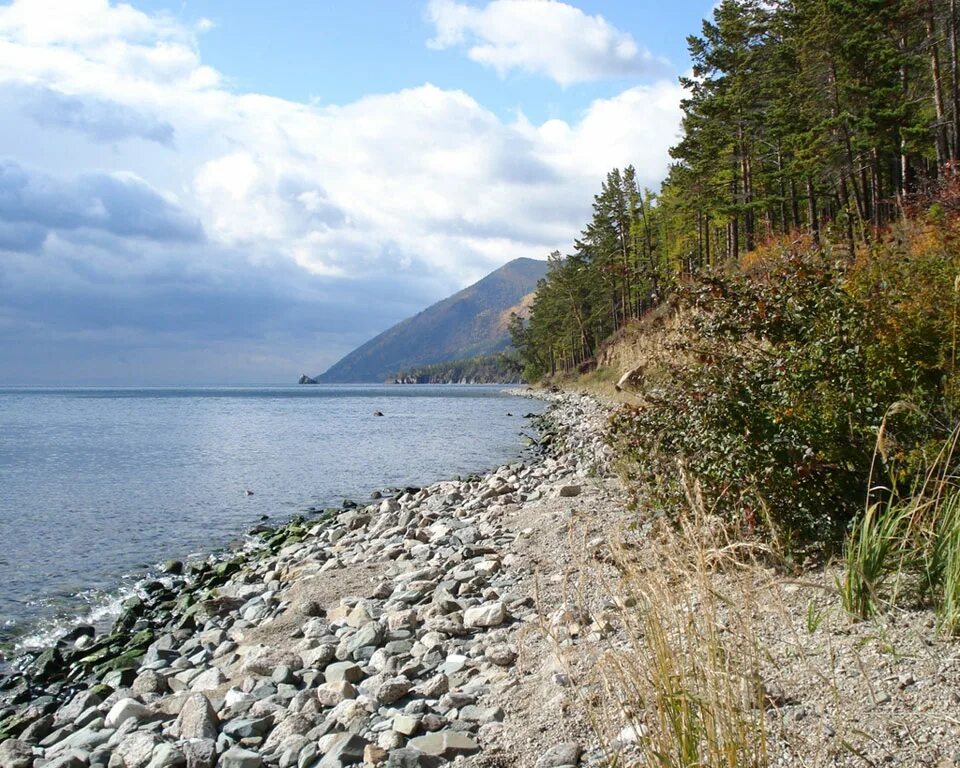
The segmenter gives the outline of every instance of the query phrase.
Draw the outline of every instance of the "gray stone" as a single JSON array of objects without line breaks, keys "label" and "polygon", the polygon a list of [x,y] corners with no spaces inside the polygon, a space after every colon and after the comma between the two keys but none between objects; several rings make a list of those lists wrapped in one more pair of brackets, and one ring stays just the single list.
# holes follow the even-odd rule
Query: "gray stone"
[{"label": "gray stone", "polygon": [[8,739],[0,743],[0,767],[5,768],[29,768],[33,763],[33,755],[30,745],[22,741],[15,739]]},{"label": "gray stone", "polygon": [[81,750],[74,749],[56,757],[44,764],[44,768],[86,768],[89,762],[89,754]]},{"label": "gray stone", "polygon": [[82,713],[91,708],[96,707],[102,703],[100,697],[89,691],[81,691],[74,696],[69,702],[58,710],[54,715],[54,724],[58,727],[68,723],[74,722]]},{"label": "gray stone", "polygon": [[441,673],[434,676],[422,683],[414,689],[416,694],[425,698],[430,699],[438,698],[449,691],[449,679],[445,674]]},{"label": "gray stone", "polygon": [[279,685],[282,684],[290,684],[295,683],[296,678],[292,669],[285,665],[280,665],[274,669],[271,678],[273,682]]},{"label": "gray stone", "polygon": [[140,694],[164,693],[169,689],[165,678],[157,672],[150,669],[140,671],[132,685],[133,690]]},{"label": "gray stone", "polygon": [[124,768],[146,768],[152,757],[153,750],[159,742],[158,737],[151,733],[141,731],[126,735],[119,743],[110,759],[110,763],[112,766],[116,758]]},{"label": "gray stone", "polygon": [[444,730],[410,739],[409,746],[427,754],[439,757],[451,758],[461,755],[470,755],[479,751],[479,746],[475,740],[466,733],[450,730]]},{"label": "gray stone", "polygon": [[413,748],[406,747],[391,751],[386,762],[386,768],[437,768],[446,762],[440,758],[423,752]]},{"label": "gray stone", "polygon": [[419,727],[420,723],[418,718],[408,715],[398,715],[393,718],[392,725],[392,730],[408,737],[414,735]]},{"label": "gray stone", "polygon": [[326,668],[324,674],[326,682],[333,682],[344,681],[352,683],[359,682],[364,676],[360,667],[353,662],[345,661],[330,664]]},{"label": "gray stone", "polygon": [[176,730],[182,739],[216,739],[218,731],[219,721],[215,711],[206,696],[201,693],[193,693],[188,696],[183,703],[176,721]]},{"label": "gray stone", "polygon": [[273,726],[273,717],[263,717],[257,719],[245,718],[235,719],[228,722],[222,726],[221,731],[235,741],[240,741],[241,739],[265,736],[269,732]]},{"label": "gray stone", "polygon": [[347,640],[345,646],[347,651],[351,656],[356,657],[361,649],[368,647],[377,647],[381,644],[383,637],[383,632],[382,628],[379,624],[371,622],[363,626]]},{"label": "gray stone", "polygon": [[218,764],[219,768],[261,768],[263,764],[259,753],[248,750],[235,747],[225,751],[220,757]]},{"label": "gray stone", "polygon": [[277,748],[288,738],[292,736],[297,736],[305,734],[314,727],[314,722],[302,715],[296,714],[291,714],[286,717],[276,725],[269,735],[264,743],[262,748],[264,752],[270,752]]},{"label": "gray stone", "polygon": [[389,706],[404,697],[411,689],[411,682],[405,677],[399,676],[386,679],[376,690],[375,697],[381,704]]},{"label": "gray stone", "polygon": [[560,497],[574,497],[579,495],[582,489],[580,485],[563,485],[558,489],[557,494]]},{"label": "gray stone", "polygon": [[217,757],[215,740],[211,739],[190,739],[181,743],[181,748],[186,760],[186,768],[214,768]]},{"label": "gray stone", "polygon": [[163,743],[155,747],[150,761],[147,768],[179,768],[186,765],[186,759],[183,753],[176,745],[168,743]]},{"label": "gray stone", "polygon": [[485,652],[485,658],[495,665],[504,667],[512,665],[517,657],[516,651],[510,646],[506,644],[498,644],[487,648]]},{"label": "gray stone", "polygon": [[217,668],[213,667],[204,671],[191,680],[190,685],[190,689],[195,692],[214,690],[222,685],[227,680],[222,672]]},{"label": "gray stone", "polygon": [[353,699],[357,697],[357,692],[355,687],[350,683],[344,680],[332,682],[327,682],[317,687],[316,692],[317,701],[324,707],[334,707],[342,701],[346,699]]},{"label": "gray stone", "polygon": [[[50,733],[54,726],[55,721],[53,713],[37,719],[21,732],[19,736],[19,740],[31,744],[36,744]],[[96,710],[89,710],[95,713]]]},{"label": "gray stone", "polygon": [[65,750],[79,750],[85,752],[91,752],[101,745],[106,743],[114,732],[112,729],[103,730],[99,728],[90,727],[81,729],[62,740],[48,750],[48,754]]},{"label": "gray stone", "polygon": [[364,750],[369,742],[353,733],[344,733],[336,736],[330,743],[324,756],[318,764],[318,768],[340,768],[344,766],[362,763],[364,756]]},{"label": "gray stone", "polygon": [[486,708],[474,705],[467,705],[460,710],[459,719],[466,721],[478,722],[482,724],[494,722],[501,722],[504,718],[504,711],[499,707]]},{"label": "gray stone", "polygon": [[560,768],[564,766],[578,765],[582,751],[581,747],[578,743],[572,742],[568,742],[553,746],[543,753],[536,763],[536,768]]}]

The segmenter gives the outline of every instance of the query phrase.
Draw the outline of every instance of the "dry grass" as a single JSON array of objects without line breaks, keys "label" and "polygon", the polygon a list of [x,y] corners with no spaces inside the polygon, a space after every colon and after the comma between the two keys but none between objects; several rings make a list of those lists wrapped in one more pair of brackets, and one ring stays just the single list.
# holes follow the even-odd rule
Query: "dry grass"
[{"label": "dry grass", "polygon": [[[577,597],[586,585],[569,584],[570,602],[543,622],[544,632],[551,634],[558,658],[563,658],[571,631],[594,638],[596,655],[589,687],[597,693],[584,703],[609,765],[666,768],[764,766],[768,764],[765,708],[769,703],[760,672],[763,651],[753,624],[757,613],[755,582],[766,577],[754,559],[766,553],[728,538],[719,522],[705,512],[695,494],[691,494],[691,513],[678,526],[657,522],[641,533],[628,527],[606,538],[602,555],[591,541],[581,548],[615,568],[581,568],[579,578],[590,581],[589,589],[605,594],[603,615],[590,615],[575,606],[583,604]],[[725,585],[736,591],[735,599],[719,588],[715,576],[722,571]]]}]

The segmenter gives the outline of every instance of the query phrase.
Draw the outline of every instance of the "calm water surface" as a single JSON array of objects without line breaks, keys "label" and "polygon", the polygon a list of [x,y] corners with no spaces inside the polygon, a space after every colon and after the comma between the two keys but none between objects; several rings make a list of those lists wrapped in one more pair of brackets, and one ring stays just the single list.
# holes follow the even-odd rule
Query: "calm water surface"
[{"label": "calm water surface", "polygon": [[419,485],[460,474],[488,469],[520,456],[524,413],[543,410],[541,402],[505,396],[499,387],[439,386],[347,386],[306,387],[118,389],[0,389],[0,648],[31,641],[71,617],[98,609],[121,588],[166,558],[185,558],[225,545],[266,514],[276,523],[310,507],[337,505],[345,498],[365,499],[375,489],[401,485]]}]

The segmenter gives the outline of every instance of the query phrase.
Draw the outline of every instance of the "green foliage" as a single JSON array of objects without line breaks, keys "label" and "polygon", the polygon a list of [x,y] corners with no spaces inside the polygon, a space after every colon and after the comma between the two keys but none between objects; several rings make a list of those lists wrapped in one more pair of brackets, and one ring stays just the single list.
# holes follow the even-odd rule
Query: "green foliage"
[{"label": "green foliage", "polygon": [[941,630],[954,635],[960,632],[960,483],[955,464],[956,449],[960,433],[960,424],[946,440],[929,468],[909,494],[901,495],[888,490],[884,501],[870,504],[852,527],[845,546],[844,574],[840,583],[840,593],[844,608],[856,618],[868,618],[886,604],[896,603],[897,595],[888,595],[887,584],[893,575],[900,581],[910,574],[916,576],[915,596],[932,604],[939,613]]},{"label": "green foliage", "polygon": [[400,372],[387,378],[391,382],[424,384],[433,383],[453,383],[466,382],[478,384],[509,383],[519,383],[522,378],[522,366],[517,354],[513,349],[493,355],[485,355],[463,360],[458,360],[423,366]]},{"label": "green foliage", "polygon": [[[893,476],[913,473],[924,466],[929,441],[941,439],[950,400],[946,388],[952,374],[952,324],[939,312],[916,311],[916,301],[907,297],[939,295],[949,288],[956,253],[941,249],[934,257],[922,245],[926,232],[911,234],[906,250],[896,238],[885,246],[903,263],[877,283],[876,262],[887,262],[876,250],[869,265],[832,261],[817,249],[793,248],[743,269],[709,270],[681,291],[678,337],[664,353],[657,385],[643,390],[643,405],[625,408],[613,418],[613,437],[628,459],[628,473],[639,493],[672,509],[683,501],[685,473],[699,480],[708,499],[747,531],[768,525],[787,541],[838,541],[863,505],[873,449],[882,424],[886,435],[881,463]],[[914,407],[887,410],[893,403],[909,399]]]},{"label": "green foliage", "polygon": [[523,360],[527,379],[532,381],[558,372],[575,370],[593,357],[600,343],[616,330],[657,303],[669,281],[670,271],[662,261],[657,244],[657,211],[650,191],[640,192],[632,165],[623,171],[615,169],[609,173],[594,201],[592,218],[575,244],[574,253],[563,259],[558,252],[551,254],[546,275],[539,284],[528,322],[512,326],[513,341]]},{"label": "green foliage", "polygon": [[903,539],[907,532],[912,511],[909,505],[896,504],[889,501],[885,503],[878,502],[868,505],[862,516],[856,521],[847,539],[844,550],[844,573],[839,586],[841,601],[845,610],[861,619],[868,618],[876,613],[881,605],[888,579],[900,570],[901,560],[894,561],[894,556],[904,552]]}]

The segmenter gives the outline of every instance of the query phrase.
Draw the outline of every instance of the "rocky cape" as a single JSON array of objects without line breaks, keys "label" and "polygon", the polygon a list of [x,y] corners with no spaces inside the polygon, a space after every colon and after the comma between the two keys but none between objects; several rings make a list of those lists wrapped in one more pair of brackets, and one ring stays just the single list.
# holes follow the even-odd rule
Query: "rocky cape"
[{"label": "rocky cape", "polygon": [[348,354],[315,379],[321,383],[369,383],[390,380],[399,372],[419,367],[501,352],[510,346],[509,322],[513,313],[524,315],[532,301],[539,281],[546,272],[548,262],[520,257],[504,265],[474,284],[436,303],[381,333]]},{"label": "rocky cape", "polygon": [[[332,768],[345,765],[434,766],[494,749],[509,716],[500,703],[522,676],[517,662],[520,633],[540,620],[531,571],[518,553],[529,532],[508,522],[527,505],[572,500],[609,455],[602,436],[605,413],[590,397],[553,394],[554,406],[537,419],[538,437],[525,437],[532,451],[529,461],[504,466],[487,475],[409,489],[362,506],[351,503],[311,520],[296,519],[280,529],[259,528],[247,549],[189,564],[168,562],[165,575],[141,585],[138,595],[128,600],[112,632],[101,637],[82,626],[51,648],[21,662],[21,670],[0,681],[0,768],[261,768]],[[534,761],[542,768],[580,763],[583,742],[551,744]]]}]

